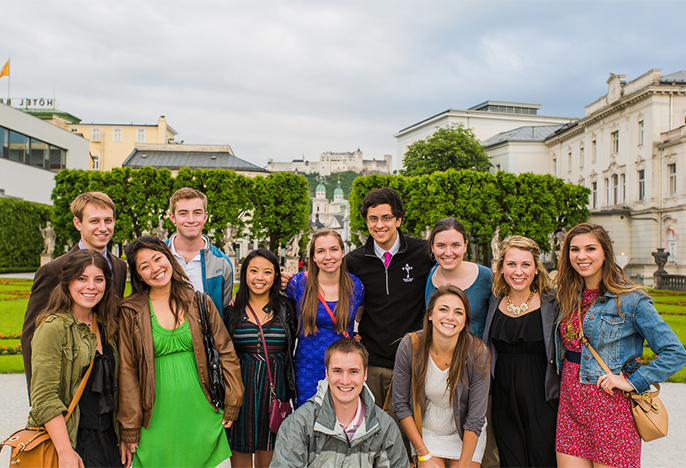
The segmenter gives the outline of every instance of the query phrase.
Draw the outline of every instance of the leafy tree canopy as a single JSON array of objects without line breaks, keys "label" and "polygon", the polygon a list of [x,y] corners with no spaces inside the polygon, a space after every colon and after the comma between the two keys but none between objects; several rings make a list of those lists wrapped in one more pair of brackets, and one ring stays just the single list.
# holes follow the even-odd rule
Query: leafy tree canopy
[{"label": "leafy tree canopy", "polygon": [[406,176],[415,176],[453,169],[470,169],[481,172],[486,172],[492,166],[488,157],[479,141],[471,130],[466,128],[461,124],[452,124],[447,127],[438,128],[431,136],[426,139],[416,141],[408,146],[403,161],[404,170],[400,172]]}]

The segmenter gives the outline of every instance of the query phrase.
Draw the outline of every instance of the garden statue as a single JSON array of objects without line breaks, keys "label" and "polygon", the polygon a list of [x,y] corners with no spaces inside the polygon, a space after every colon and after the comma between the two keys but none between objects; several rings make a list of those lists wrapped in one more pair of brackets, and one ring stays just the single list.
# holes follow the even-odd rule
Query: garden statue
[{"label": "garden statue", "polygon": [[55,247],[56,234],[52,226],[52,223],[48,221],[45,228],[39,228],[40,231],[44,240],[44,249],[42,253],[49,255],[53,255]]}]

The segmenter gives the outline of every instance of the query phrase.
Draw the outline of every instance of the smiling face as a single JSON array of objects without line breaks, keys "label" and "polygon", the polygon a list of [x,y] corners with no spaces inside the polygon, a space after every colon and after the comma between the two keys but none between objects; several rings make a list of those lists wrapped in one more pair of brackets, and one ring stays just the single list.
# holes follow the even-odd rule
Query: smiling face
[{"label": "smiling face", "polygon": [[397,237],[397,230],[401,223],[402,219],[394,217],[390,204],[383,204],[368,208],[366,221],[370,234],[380,248],[387,251],[394,245]]},{"label": "smiling face", "polygon": [[457,267],[463,260],[467,246],[463,234],[453,229],[449,229],[435,234],[431,248],[438,264],[445,270],[451,270]]},{"label": "smiling face", "polygon": [[144,282],[154,289],[159,288],[164,288],[168,286],[172,278],[172,266],[167,256],[160,252],[152,249],[144,248],[138,251],[136,258],[136,271]]},{"label": "smiling face", "polygon": [[364,366],[362,357],[356,352],[347,353],[339,352],[334,352],[330,358],[329,364],[326,369],[326,379],[328,380],[331,396],[335,403],[346,404],[357,404],[357,399],[363,389],[363,385],[367,378],[367,372]]},{"label": "smiling face", "polygon": [[73,302],[72,307],[74,313],[81,314],[86,314],[90,312],[94,306],[98,304],[103,297],[106,287],[106,280],[105,275],[101,268],[92,264],[87,266],[78,278],[69,284],[69,292]]},{"label": "smiling face", "polygon": [[170,213],[169,217],[176,227],[178,235],[188,240],[193,240],[201,236],[204,225],[208,218],[208,213],[207,213],[202,199],[198,198],[182,199],[177,201],[175,206],[174,213]]},{"label": "smiling face", "polygon": [[339,242],[337,237],[330,235],[325,235],[315,239],[314,244],[314,249],[313,260],[321,271],[331,273],[336,271],[340,268],[344,255],[344,251]]},{"label": "smiling face", "polygon": [[524,291],[529,293],[533,281],[537,272],[535,260],[532,253],[528,251],[513,247],[507,250],[504,257],[503,264],[503,276],[510,289],[516,291]]},{"label": "smiling face", "polygon": [[86,248],[94,250],[103,253],[106,251],[107,245],[112,238],[114,226],[114,214],[111,208],[97,206],[88,202],[82,212],[81,221],[76,217],[73,218],[73,222],[77,230],[80,231],[82,241]]},{"label": "smiling face", "polygon": [[466,321],[466,313],[464,304],[460,298],[454,294],[444,294],[437,298],[435,305],[428,318],[432,325],[434,333],[449,338],[457,337],[464,328]]},{"label": "smiling face", "polygon": [[258,296],[269,295],[272,286],[275,278],[275,269],[273,264],[264,257],[256,256],[250,262],[246,271],[246,282],[251,296]]},{"label": "smiling face", "polygon": [[586,288],[591,289],[598,289],[602,278],[602,270],[605,259],[605,255],[597,238],[592,234],[587,234],[579,234],[572,238],[570,242],[569,259],[572,266],[584,279]]}]

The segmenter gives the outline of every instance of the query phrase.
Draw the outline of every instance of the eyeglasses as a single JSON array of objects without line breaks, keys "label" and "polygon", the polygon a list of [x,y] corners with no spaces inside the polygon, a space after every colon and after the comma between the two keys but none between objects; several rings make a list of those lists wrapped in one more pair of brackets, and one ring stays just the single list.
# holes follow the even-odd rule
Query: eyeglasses
[{"label": "eyeglasses", "polygon": [[383,223],[389,223],[393,221],[396,217],[397,216],[389,215],[384,215],[380,217],[373,216],[369,216],[367,219],[368,224],[372,224],[372,225],[376,224],[380,219]]}]

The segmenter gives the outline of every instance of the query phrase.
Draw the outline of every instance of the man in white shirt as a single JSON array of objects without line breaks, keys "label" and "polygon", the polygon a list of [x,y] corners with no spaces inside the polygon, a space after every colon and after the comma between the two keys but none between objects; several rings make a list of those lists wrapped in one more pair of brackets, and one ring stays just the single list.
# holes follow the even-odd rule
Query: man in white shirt
[{"label": "man in white shirt", "polygon": [[204,193],[188,187],[184,187],[176,191],[171,197],[169,217],[176,227],[177,232],[166,242],[173,254],[184,270],[196,291],[207,292],[222,316],[232,300],[233,289],[233,266],[227,256],[221,251],[210,243],[208,238],[201,233],[208,218],[207,205],[207,198]]}]

